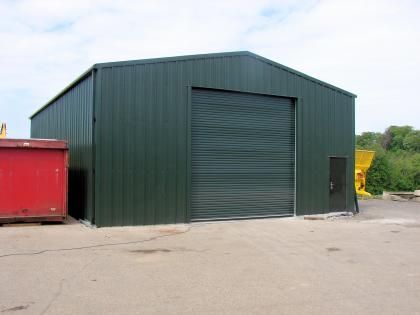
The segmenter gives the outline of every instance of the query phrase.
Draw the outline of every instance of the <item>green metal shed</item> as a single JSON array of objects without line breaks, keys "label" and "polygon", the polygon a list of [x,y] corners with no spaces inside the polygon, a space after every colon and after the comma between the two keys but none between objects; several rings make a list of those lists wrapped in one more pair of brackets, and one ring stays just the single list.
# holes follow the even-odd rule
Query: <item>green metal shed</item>
[{"label": "green metal shed", "polygon": [[69,214],[100,226],[145,225],[223,219],[288,216],[353,210],[354,182],[354,143],[355,95],[255,54],[246,51],[95,64],[44,106],[31,116],[31,138],[56,138],[68,140],[70,145]]}]

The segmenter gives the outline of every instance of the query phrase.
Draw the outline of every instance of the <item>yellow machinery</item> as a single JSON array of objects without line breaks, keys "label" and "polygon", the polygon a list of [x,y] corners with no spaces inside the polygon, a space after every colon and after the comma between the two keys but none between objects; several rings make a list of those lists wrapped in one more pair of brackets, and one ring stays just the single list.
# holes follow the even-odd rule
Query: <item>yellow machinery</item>
[{"label": "yellow machinery", "polygon": [[0,138],[6,138],[6,124],[4,123],[2,123],[0,127]]},{"label": "yellow machinery", "polygon": [[376,151],[359,150],[355,150],[355,183],[356,195],[371,196],[371,194],[365,191],[366,185],[366,176],[367,172],[370,167],[374,157]]}]

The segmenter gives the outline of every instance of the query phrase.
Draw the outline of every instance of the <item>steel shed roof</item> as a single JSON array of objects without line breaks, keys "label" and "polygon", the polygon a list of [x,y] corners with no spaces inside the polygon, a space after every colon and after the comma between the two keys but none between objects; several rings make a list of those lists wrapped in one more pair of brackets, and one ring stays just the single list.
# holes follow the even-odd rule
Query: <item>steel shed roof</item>
[{"label": "steel shed roof", "polygon": [[169,62],[214,58],[234,56],[248,56],[282,69],[318,84],[338,91],[352,97],[358,97],[355,94],[315,78],[266,58],[248,51],[238,51],[234,52],[228,52],[216,53],[202,54],[168,57],[134,60],[98,63],[93,65],[56,95],[29,117],[31,119],[68,91],[86,77],[93,71],[96,69],[111,67],[118,67],[141,64],[145,64]]}]

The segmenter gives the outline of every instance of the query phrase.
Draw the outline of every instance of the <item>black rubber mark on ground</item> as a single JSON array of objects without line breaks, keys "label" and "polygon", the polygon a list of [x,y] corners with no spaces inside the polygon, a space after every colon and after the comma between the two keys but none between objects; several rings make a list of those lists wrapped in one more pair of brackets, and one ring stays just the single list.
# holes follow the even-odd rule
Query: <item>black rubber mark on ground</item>
[{"label": "black rubber mark on ground", "polygon": [[154,241],[159,239],[188,233],[191,229],[203,226],[209,223],[201,223],[203,224],[190,226],[185,230],[174,233],[170,233],[153,237],[146,239],[131,241],[126,242],[108,243],[86,246],[68,248],[48,249],[35,252],[14,253],[2,255],[0,255],[0,258],[15,256],[27,256],[38,255],[50,252],[55,252],[70,251],[79,250],[92,249],[111,246],[117,246],[144,243]]},{"label": "black rubber mark on ground", "polygon": [[329,252],[340,251],[341,249],[337,247],[329,247],[325,249]]},{"label": "black rubber mark on ground", "polygon": [[141,250],[135,250],[129,251],[133,253],[148,254],[152,254],[160,252],[165,253],[171,252],[171,250],[167,249],[147,249]]},{"label": "black rubber mark on ground", "polygon": [[24,310],[28,308],[30,306],[28,305],[21,305],[19,306],[18,306],[2,310],[1,312],[3,313],[6,312],[10,312]]},{"label": "black rubber mark on ground", "polygon": [[390,232],[394,233],[398,233],[402,231],[396,230],[391,230]]},{"label": "black rubber mark on ground", "polygon": [[159,248],[155,249],[145,249],[131,250],[129,251],[130,253],[147,254],[163,253],[176,252],[192,252],[201,253],[206,252],[209,250],[207,249],[199,249],[201,250],[195,249],[182,248],[184,247],[180,248],[166,249]]}]

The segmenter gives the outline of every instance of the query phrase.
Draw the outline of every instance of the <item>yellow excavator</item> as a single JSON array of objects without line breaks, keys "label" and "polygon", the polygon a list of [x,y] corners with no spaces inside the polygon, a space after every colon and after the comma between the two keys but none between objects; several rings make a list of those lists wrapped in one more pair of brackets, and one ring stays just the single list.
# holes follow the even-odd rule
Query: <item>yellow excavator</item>
[{"label": "yellow excavator", "polygon": [[2,123],[0,127],[0,138],[6,138],[6,124],[4,123]]},{"label": "yellow excavator", "polygon": [[355,184],[356,194],[363,196],[371,196],[370,192],[366,192],[366,176],[367,172],[371,165],[376,151],[360,150],[355,150]]}]

